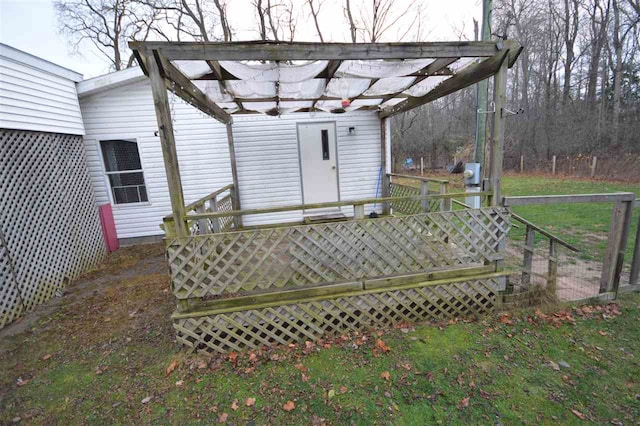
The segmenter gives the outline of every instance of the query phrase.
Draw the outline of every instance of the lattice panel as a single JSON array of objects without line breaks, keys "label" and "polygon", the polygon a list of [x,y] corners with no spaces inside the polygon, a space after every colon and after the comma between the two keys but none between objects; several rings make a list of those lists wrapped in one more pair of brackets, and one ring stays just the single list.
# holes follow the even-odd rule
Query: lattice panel
[{"label": "lattice panel", "polygon": [[[394,201],[391,206],[395,213],[406,214],[418,214],[423,212],[422,203],[421,201],[413,201],[408,200],[404,201]],[[390,192],[392,197],[406,197],[421,196],[420,189],[412,186],[404,185],[391,182],[390,187]],[[440,210],[441,199],[432,199],[428,201],[429,211],[434,212]],[[438,194],[438,192],[436,191],[429,190],[429,194]]]},{"label": "lattice panel", "polygon": [[[224,217],[201,220],[194,220],[188,221],[189,235],[195,235],[222,232],[227,232],[233,229],[234,222],[233,220],[233,216],[224,216]],[[230,192],[217,201],[217,212],[228,212],[233,210],[232,197]],[[204,206],[205,207],[202,213],[211,213],[212,211],[207,201]],[[218,222],[220,226],[220,231],[216,231],[214,225],[214,221]],[[187,212],[187,214],[192,213],[200,213],[195,208]],[[203,224],[205,228],[205,232],[200,233],[200,227]]]},{"label": "lattice panel", "polygon": [[98,213],[88,171],[82,140],[80,136],[0,129],[0,225],[4,238],[0,238],[0,327],[53,296],[57,290],[64,288],[66,283],[104,258],[105,250]]},{"label": "lattice panel", "polygon": [[[228,212],[233,210],[232,199],[230,194],[221,199],[218,203],[218,212]],[[233,216],[225,216],[220,218],[219,217],[221,231],[223,232],[231,230],[233,226]]]},{"label": "lattice panel", "polygon": [[501,208],[474,209],[362,220],[256,230],[197,236],[175,239],[167,247],[174,294],[179,298],[200,297],[274,288],[297,287],[341,281],[353,281],[395,274],[416,273],[451,266],[484,264],[502,257],[500,244],[505,238],[510,226],[508,210]]},{"label": "lattice panel", "polygon": [[220,352],[239,351],[277,344],[317,340],[322,336],[374,327],[379,328],[403,322],[417,322],[430,319],[444,320],[459,316],[478,316],[493,311],[497,293],[500,289],[498,279],[485,279],[411,289],[342,297],[328,300],[304,302],[254,310],[230,312],[216,315],[174,320],[174,327],[177,333],[177,340],[189,348]]}]

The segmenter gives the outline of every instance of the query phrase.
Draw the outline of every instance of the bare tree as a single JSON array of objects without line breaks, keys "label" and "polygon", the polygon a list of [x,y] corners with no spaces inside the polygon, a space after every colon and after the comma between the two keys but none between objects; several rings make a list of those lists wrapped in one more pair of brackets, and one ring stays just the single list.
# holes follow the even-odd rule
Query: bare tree
[{"label": "bare tree", "polygon": [[324,41],[323,35],[319,25],[318,17],[321,8],[323,4],[323,0],[318,0],[317,5],[315,0],[307,0],[307,5],[309,6],[311,13],[318,36],[321,42],[325,42]]},{"label": "bare tree", "polygon": [[358,28],[354,19],[350,0],[345,0],[344,13],[348,20],[349,26],[349,30],[351,38],[352,43],[357,43],[357,36]]},{"label": "bare tree", "polygon": [[563,32],[566,55],[564,59],[564,73],[562,99],[563,105],[566,105],[570,96],[571,84],[571,76],[575,58],[575,53],[574,49],[576,40],[578,34],[579,18],[579,0],[564,0],[564,11],[563,20],[564,28]]},{"label": "bare tree", "polygon": [[132,65],[133,59],[128,52],[127,41],[135,39],[145,41],[152,31],[152,26],[156,16],[154,11],[134,0],[55,0],[54,5],[58,19],[60,31],[71,39],[74,50],[78,52],[85,43],[94,47],[108,60],[111,69],[120,70]]}]

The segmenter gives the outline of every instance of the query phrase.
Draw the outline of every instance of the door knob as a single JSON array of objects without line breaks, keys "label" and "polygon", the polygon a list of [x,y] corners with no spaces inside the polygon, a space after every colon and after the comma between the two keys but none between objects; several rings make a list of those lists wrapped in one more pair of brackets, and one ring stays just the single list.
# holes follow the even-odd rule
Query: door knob
[{"label": "door knob", "polygon": [[332,165],[332,170],[335,170],[336,168],[335,164],[333,167]]}]

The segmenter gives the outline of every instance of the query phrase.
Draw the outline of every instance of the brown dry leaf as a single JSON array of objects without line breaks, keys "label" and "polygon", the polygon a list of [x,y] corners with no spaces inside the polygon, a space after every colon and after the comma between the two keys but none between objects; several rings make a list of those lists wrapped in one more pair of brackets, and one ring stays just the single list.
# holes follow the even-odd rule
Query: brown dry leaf
[{"label": "brown dry leaf", "polygon": [[604,331],[600,330],[599,333],[601,336],[606,336],[608,333]]},{"label": "brown dry leaf", "polygon": [[304,382],[308,382],[309,378],[308,376],[303,373],[301,373],[301,380]]},{"label": "brown dry leaf", "polygon": [[178,380],[180,381],[176,381],[175,385],[177,386],[175,387],[180,387],[184,385],[184,380]]},{"label": "brown dry leaf", "polygon": [[377,339],[375,343],[375,348],[383,352],[388,352],[392,349],[388,346],[387,346],[385,342],[381,339]]},{"label": "brown dry leaf", "polygon": [[167,377],[177,368],[178,364],[177,360],[173,360],[167,368],[165,372],[165,377]]},{"label": "brown dry leaf", "polygon": [[587,418],[584,414],[579,411],[575,409],[572,409],[571,412],[577,417],[582,420],[586,420]]},{"label": "brown dry leaf", "polygon": [[289,401],[282,406],[283,410],[287,411],[288,412],[293,411],[291,410],[295,409],[295,404],[293,401]]},{"label": "brown dry leaf", "polygon": [[225,423],[227,421],[228,415],[227,413],[223,413],[218,416],[218,423]]},{"label": "brown dry leaf", "polygon": [[47,354],[42,357],[42,361],[45,361],[51,358],[52,356],[52,354]]},{"label": "brown dry leaf", "polygon": [[305,340],[305,346],[307,350],[309,350],[313,349],[314,345],[313,342],[307,340],[306,342]]},{"label": "brown dry leaf", "polygon": [[254,398],[247,398],[246,402],[245,400],[245,405],[248,407],[254,406],[256,402],[256,399]]},{"label": "brown dry leaf", "polygon": [[20,378],[18,378],[16,384],[19,387],[21,387],[27,384],[31,380],[24,380]]},{"label": "brown dry leaf", "polygon": [[509,314],[504,314],[499,317],[500,322],[504,324],[511,325],[513,324],[513,321],[509,318]]},{"label": "brown dry leaf", "polygon": [[236,400],[234,400],[231,406],[231,408],[233,411],[237,411],[239,407],[237,398]]},{"label": "brown dry leaf", "polygon": [[390,378],[390,373],[387,371],[385,371],[380,374],[380,377],[385,380],[390,381],[391,377]]},{"label": "brown dry leaf", "polygon": [[413,366],[409,363],[407,363],[400,365],[407,371],[411,371],[412,367]]},{"label": "brown dry leaf", "polygon": [[302,372],[306,372],[308,369],[303,364],[299,363],[294,366],[294,367],[300,371]]},{"label": "brown dry leaf", "polygon": [[249,356],[249,360],[251,363],[255,363],[256,362],[258,358],[256,354],[253,352],[251,352]]},{"label": "brown dry leaf", "polygon": [[463,409],[468,407],[469,405],[469,403],[470,397],[466,397],[462,399],[459,405],[459,409]]},{"label": "brown dry leaf", "polygon": [[346,386],[341,386],[339,390],[340,394],[343,394],[347,392],[347,390],[348,390]]},{"label": "brown dry leaf", "polygon": [[329,349],[331,348],[331,344],[330,343],[326,343],[323,345],[324,349]]},{"label": "brown dry leaf", "polygon": [[237,362],[238,354],[237,352],[230,352],[228,355],[228,360],[233,363],[235,364]]},{"label": "brown dry leaf", "polygon": [[255,369],[255,367],[249,367],[244,370],[245,375],[246,374],[249,374],[253,372]]}]

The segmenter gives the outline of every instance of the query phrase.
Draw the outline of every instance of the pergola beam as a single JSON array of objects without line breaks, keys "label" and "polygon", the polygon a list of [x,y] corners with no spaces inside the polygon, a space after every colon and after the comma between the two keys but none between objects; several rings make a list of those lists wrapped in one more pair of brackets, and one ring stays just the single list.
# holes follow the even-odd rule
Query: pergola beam
[{"label": "pergola beam", "polygon": [[389,117],[409,110],[455,92],[472,85],[493,75],[498,71],[507,57],[509,50],[503,50],[497,54],[477,64],[471,65],[465,68],[460,72],[444,81],[422,97],[410,97],[394,106],[381,111],[380,116],[382,118]]},{"label": "pergola beam", "polygon": [[185,75],[160,53],[157,51],[153,51],[153,56],[158,65],[161,74],[173,84],[166,85],[168,89],[206,114],[211,116],[224,124],[232,123],[232,119],[230,115],[210,99]]},{"label": "pergola beam", "polygon": [[[327,65],[325,69],[326,74],[325,75],[325,87],[324,91],[326,92],[327,87],[328,87],[331,80],[335,74],[339,67],[342,61],[330,60]],[[315,108],[315,106],[319,99],[314,99],[312,103],[311,110],[312,112]]]},{"label": "pergola beam", "polygon": [[134,50],[143,49],[158,50],[169,60],[212,60],[265,61],[322,60],[357,60],[380,59],[411,59],[453,57],[492,57],[498,50],[499,41],[424,42],[420,43],[339,43],[263,42],[147,42],[130,42],[129,46]]}]

